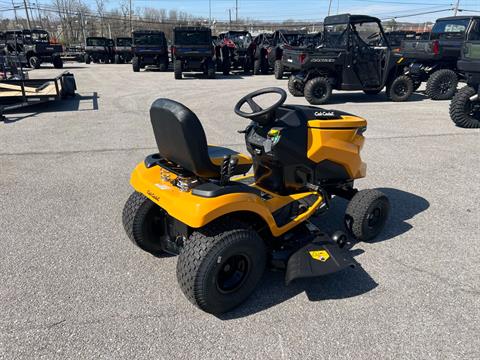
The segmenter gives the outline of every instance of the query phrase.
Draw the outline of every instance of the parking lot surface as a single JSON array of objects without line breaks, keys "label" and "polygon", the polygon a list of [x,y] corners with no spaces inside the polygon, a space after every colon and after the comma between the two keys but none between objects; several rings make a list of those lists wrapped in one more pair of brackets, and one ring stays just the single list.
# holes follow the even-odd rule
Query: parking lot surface
[{"label": "parking lot surface", "polygon": [[[176,257],[157,258],[136,248],[128,239],[121,224],[122,207],[132,191],[128,179],[135,165],[156,150],[148,112],[152,101],[161,96],[182,102],[196,113],[203,123],[209,142],[244,150],[243,137],[236,132],[248,123],[233,113],[234,104],[246,93],[267,86],[287,87],[287,80],[275,80],[273,76],[231,76],[209,81],[192,75],[175,82],[172,73],[149,72],[133,73],[130,65],[67,64],[66,68],[75,74],[78,88],[77,98],[59,103],[31,108],[27,114],[9,114],[0,127],[0,358],[13,359],[96,358],[280,359],[343,358],[368,359],[480,359],[480,246],[480,161],[480,131],[455,128],[448,115],[449,101],[432,102],[419,92],[407,103],[392,103],[382,94],[370,97],[359,92],[337,92],[326,109],[337,109],[361,116],[369,120],[363,156],[368,165],[367,178],[357,182],[359,188],[379,188],[389,196],[392,206],[392,215],[383,234],[373,242],[356,244],[351,251],[362,266],[322,278],[297,281],[286,288],[282,272],[267,272],[258,289],[247,303],[220,318],[199,311],[185,299],[175,280]],[[332,209],[316,222],[330,232],[341,228],[346,202],[334,199]],[[57,69],[42,69],[31,72],[35,78],[58,73]],[[306,104],[306,100],[289,96],[287,103]]]}]

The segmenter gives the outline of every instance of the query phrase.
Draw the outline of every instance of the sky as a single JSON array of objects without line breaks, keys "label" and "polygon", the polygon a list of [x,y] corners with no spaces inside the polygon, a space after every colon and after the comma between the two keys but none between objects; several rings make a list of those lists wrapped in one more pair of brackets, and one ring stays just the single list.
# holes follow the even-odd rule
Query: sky
[{"label": "sky", "polygon": [[[439,17],[453,15],[453,11],[449,11],[406,17],[401,16],[453,8],[457,0],[331,0],[330,14],[350,12],[360,14],[366,14],[378,17],[382,19],[389,19],[397,16],[399,21],[419,22],[432,21]],[[253,18],[261,20],[278,21],[289,19],[311,21],[322,21],[328,12],[330,0],[238,0],[238,14],[240,18]],[[208,18],[209,14],[209,2],[211,5],[212,19],[227,21],[230,14],[227,9],[231,9],[232,19],[235,19],[235,0],[132,0],[133,8],[155,7],[170,10],[174,9],[187,12],[193,15]],[[460,0],[460,8],[478,11],[467,13],[480,15],[480,0]],[[107,8],[112,8],[118,6],[120,0],[107,0]],[[0,9],[10,5],[12,0],[0,0]],[[32,3],[48,4],[48,0],[28,0]],[[11,12],[3,12],[3,17],[12,16]],[[86,0],[94,8],[95,0]],[[23,4],[22,0],[13,0],[16,4]]]}]

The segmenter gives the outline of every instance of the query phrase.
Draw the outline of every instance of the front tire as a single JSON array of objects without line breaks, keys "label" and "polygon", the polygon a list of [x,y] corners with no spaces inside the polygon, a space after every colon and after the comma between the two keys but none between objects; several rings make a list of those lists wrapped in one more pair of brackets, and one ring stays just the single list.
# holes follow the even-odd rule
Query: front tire
[{"label": "front tire", "polygon": [[282,61],[283,60],[276,60],[274,66],[274,75],[276,79],[282,79],[284,74],[284,67]]},{"label": "front tire", "polygon": [[303,97],[304,95],[304,87],[305,87],[303,83],[297,82],[295,80],[295,75],[291,75],[289,78],[288,83],[288,89],[291,95],[295,97]]},{"label": "front tire", "polygon": [[426,84],[426,88],[425,92],[427,96],[433,100],[447,100],[452,98],[457,90],[458,83],[458,79],[457,75],[454,71],[447,69],[442,69],[433,73],[429,78]]},{"label": "front tire", "polygon": [[467,128],[480,128],[480,99],[476,100],[478,101],[474,103],[469,99],[477,93],[473,87],[467,86],[459,90],[454,97],[450,105],[450,116],[452,120],[458,127]]},{"label": "front tire", "polygon": [[409,76],[403,75],[393,80],[393,82],[387,87],[386,92],[389,99],[395,102],[403,102],[407,100],[413,93],[413,86],[414,88],[413,80]]},{"label": "front tire", "polygon": [[122,220],[124,228],[130,240],[144,251],[157,255],[163,252],[159,239],[163,232],[164,220],[165,214],[161,208],[142,194],[135,191],[128,199],[124,207],[122,215]]},{"label": "front tire", "polygon": [[326,104],[331,97],[332,93],[332,86],[329,80],[325,77],[318,77],[308,81],[305,86],[304,93],[305,98],[310,104],[315,105]]},{"label": "front tire", "polygon": [[204,311],[214,314],[224,313],[236,307],[248,298],[262,278],[266,265],[266,248],[263,241],[255,231],[248,229],[241,223],[233,221],[216,221],[192,233],[182,250],[179,256],[177,264],[177,279],[182,291],[189,301]]},{"label": "front tire", "polygon": [[353,237],[359,241],[367,241],[376,237],[383,229],[388,218],[390,210],[390,204],[388,198],[381,192],[377,190],[372,190],[362,190],[355,194],[348,204],[345,214],[344,221],[346,229]]}]

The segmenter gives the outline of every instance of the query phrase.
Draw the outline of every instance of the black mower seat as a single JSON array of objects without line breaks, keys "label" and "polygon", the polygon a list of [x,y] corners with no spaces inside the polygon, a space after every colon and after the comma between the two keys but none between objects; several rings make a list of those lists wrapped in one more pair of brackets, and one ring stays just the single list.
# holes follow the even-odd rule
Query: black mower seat
[{"label": "black mower seat", "polygon": [[151,121],[160,156],[176,164],[200,177],[209,178],[220,178],[220,166],[225,155],[233,155],[237,156],[239,160],[233,175],[239,175],[247,173],[251,166],[251,161],[249,157],[227,148],[216,146],[208,146],[204,130],[197,116],[189,109],[180,103],[169,99],[157,99],[152,105],[150,111]]}]

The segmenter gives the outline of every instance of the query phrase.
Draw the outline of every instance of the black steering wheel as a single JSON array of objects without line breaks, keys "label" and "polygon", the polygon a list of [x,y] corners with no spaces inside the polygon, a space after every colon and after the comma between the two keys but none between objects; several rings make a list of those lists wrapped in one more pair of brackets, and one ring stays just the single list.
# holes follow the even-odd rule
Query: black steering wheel
[{"label": "black steering wheel", "polygon": [[[250,119],[254,121],[262,123],[266,123],[270,121],[270,115],[279,107],[284,103],[287,97],[287,93],[283,89],[275,87],[270,87],[255,91],[245,96],[239,100],[234,109],[235,113],[240,116],[246,118]],[[257,104],[253,99],[258,96],[271,93],[278,94],[282,97],[274,104],[268,108],[264,109]],[[241,110],[242,106],[247,103],[253,112],[248,113]]]}]

